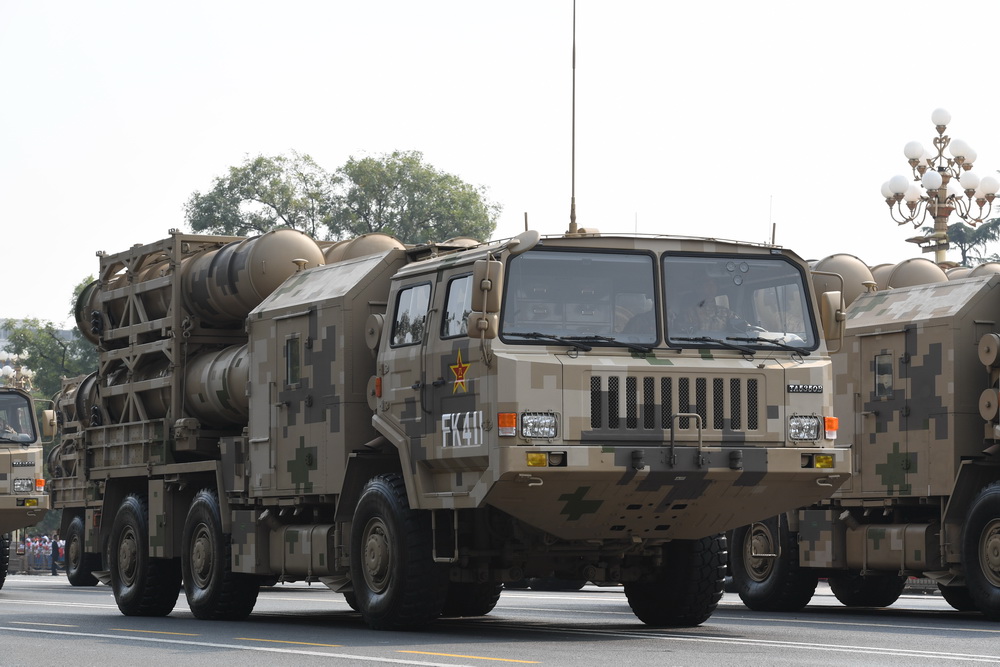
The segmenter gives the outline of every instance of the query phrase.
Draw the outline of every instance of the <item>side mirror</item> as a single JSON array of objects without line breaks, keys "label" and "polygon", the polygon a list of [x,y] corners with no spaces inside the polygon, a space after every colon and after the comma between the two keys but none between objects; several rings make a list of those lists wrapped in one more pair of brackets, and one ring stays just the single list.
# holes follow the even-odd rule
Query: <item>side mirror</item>
[{"label": "side mirror", "polygon": [[[498,313],[500,309],[500,302],[502,290],[503,272],[502,262],[490,260],[479,260],[474,263],[473,282],[473,289],[471,297],[471,307],[473,311],[492,313]],[[471,336],[474,330],[470,327],[469,331]]]},{"label": "side mirror", "polygon": [[41,428],[44,437],[50,438],[56,435],[57,427],[57,420],[55,410],[47,409],[42,411]]},{"label": "side mirror", "polygon": [[496,339],[498,332],[498,313],[471,312],[468,317],[467,322],[467,335],[471,338],[479,338]]},{"label": "side mirror", "polygon": [[843,336],[844,324],[846,320],[845,305],[841,291],[830,291],[820,294],[820,314],[824,338],[828,343],[839,342]]}]

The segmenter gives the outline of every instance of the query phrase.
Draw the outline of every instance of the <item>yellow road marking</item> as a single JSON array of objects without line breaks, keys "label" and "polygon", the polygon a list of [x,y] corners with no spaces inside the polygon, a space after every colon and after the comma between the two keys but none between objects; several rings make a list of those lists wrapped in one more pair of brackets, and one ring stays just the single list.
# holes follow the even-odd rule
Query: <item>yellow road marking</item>
[{"label": "yellow road marking", "polygon": [[237,637],[236,640],[264,642],[301,645],[328,647],[341,647],[344,645],[336,645],[319,643],[315,643],[291,641],[267,639]]},{"label": "yellow road marking", "polygon": [[54,627],[78,627],[77,625],[63,624],[47,623],[33,622],[11,621],[11,623],[15,624],[32,625]]},{"label": "yellow road marking", "polygon": [[110,631],[116,631],[140,633],[159,634],[166,635],[189,636],[194,637],[200,634],[194,633],[168,632],[164,631],[141,630],[133,629],[115,628],[111,628]]},{"label": "yellow road marking", "polygon": [[539,664],[539,661],[534,661],[510,659],[506,659],[490,657],[455,654],[450,654],[419,651],[409,651],[403,650],[397,652],[405,653],[457,658],[484,660],[498,661],[528,664]]}]

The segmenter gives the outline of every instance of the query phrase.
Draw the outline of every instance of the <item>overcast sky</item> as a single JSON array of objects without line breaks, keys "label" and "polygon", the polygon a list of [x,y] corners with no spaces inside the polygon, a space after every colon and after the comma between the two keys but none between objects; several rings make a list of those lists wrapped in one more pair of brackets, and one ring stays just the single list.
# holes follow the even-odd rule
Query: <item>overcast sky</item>
[{"label": "overcast sky", "polygon": [[[111,2],[0,0],[0,57],[3,89],[0,110],[0,192],[4,283],[0,317],[35,317],[68,324],[73,286],[98,270],[97,250],[114,252],[162,238],[170,228],[184,228],[183,203],[247,156],[305,152],[330,172],[352,157],[418,150],[429,164],[489,190],[489,197],[504,207],[495,237],[514,236],[528,224],[544,234],[566,230],[570,205],[572,0],[372,0]],[[909,171],[901,148],[911,139],[930,145],[934,133],[929,114],[939,106],[953,113],[948,134],[976,148],[980,175],[1000,169],[1000,135],[997,118],[998,2],[900,0],[816,2],[577,0],[576,200],[579,224],[609,232],[692,234],[765,243],[776,224],[776,241],[810,260],[845,251],[873,265],[921,255],[906,239],[916,233],[891,221],[879,189],[890,176]]]}]

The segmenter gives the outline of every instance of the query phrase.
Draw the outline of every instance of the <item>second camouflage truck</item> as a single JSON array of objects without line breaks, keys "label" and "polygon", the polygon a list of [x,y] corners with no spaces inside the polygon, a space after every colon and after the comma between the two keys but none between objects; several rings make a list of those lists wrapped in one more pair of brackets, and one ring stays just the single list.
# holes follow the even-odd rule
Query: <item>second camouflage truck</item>
[{"label": "second camouflage truck", "polygon": [[[11,366],[5,366],[4,380],[10,382],[12,386],[0,386],[0,588],[2,588],[8,572],[12,531],[34,525],[43,519],[49,508],[49,498],[45,491],[42,439],[33,399],[29,393],[30,383],[21,383],[20,369],[15,371]],[[45,436],[51,436],[52,432],[46,431]]]},{"label": "second camouflage truck", "polygon": [[889,268],[888,289],[864,293],[863,282],[874,288],[873,275],[862,261],[847,254],[825,258],[829,270],[843,274],[849,286],[846,328],[842,348],[834,354],[837,392],[835,402],[844,439],[853,443],[855,469],[853,477],[831,499],[737,529],[731,545],[733,580],[744,602],[754,610],[793,611],[807,605],[821,576],[827,578],[833,593],[845,606],[890,606],[900,596],[908,577],[930,578],[953,607],[965,611],[978,610],[995,621],[1000,618],[1000,275],[988,270],[950,281],[943,271],[927,260],[909,260]]},{"label": "second camouflage truck", "polygon": [[835,447],[830,370],[805,263],[789,251],[769,246],[665,237],[638,238],[577,234],[541,239],[534,231],[491,245],[462,239],[410,248],[379,234],[323,245],[296,231],[281,230],[251,239],[173,234],[165,240],[100,257],[100,278],[81,295],[77,318],[100,348],[98,372],[69,382],[59,401],[64,435],[50,459],[54,505],[62,509],[71,584],[111,583],[119,609],[127,615],[165,615],[173,609],[182,583],[190,609],[199,618],[242,618],[251,613],[262,582],[316,580],[343,594],[372,628],[409,628],[442,616],[482,615],[494,608],[504,583],[545,576],[623,584],[634,614],[651,625],[694,625],[708,619],[719,601],[726,557],[725,530],[828,496],[850,476],[849,452]]}]

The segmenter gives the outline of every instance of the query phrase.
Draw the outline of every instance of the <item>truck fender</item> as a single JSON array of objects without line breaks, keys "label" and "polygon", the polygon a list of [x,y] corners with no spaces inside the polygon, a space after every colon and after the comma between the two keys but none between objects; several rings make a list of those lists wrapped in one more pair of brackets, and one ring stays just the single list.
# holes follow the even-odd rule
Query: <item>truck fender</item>
[{"label": "truck fender", "polygon": [[1000,467],[966,459],[961,464],[950,497],[944,511],[942,544],[944,549],[945,563],[961,563],[961,540],[962,532],[970,505],[974,499],[985,486],[994,481],[1000,480]]},{"label": "truck fender", "polygon": [[379,441],[379,447],[353,452],[348,457],[343,486],[337,504],[335,519],[338,523],[351,521],[359,498],[364,485],[377,474],[392,473],[403,474],[398,451],[381,436],[367,446]]}]

